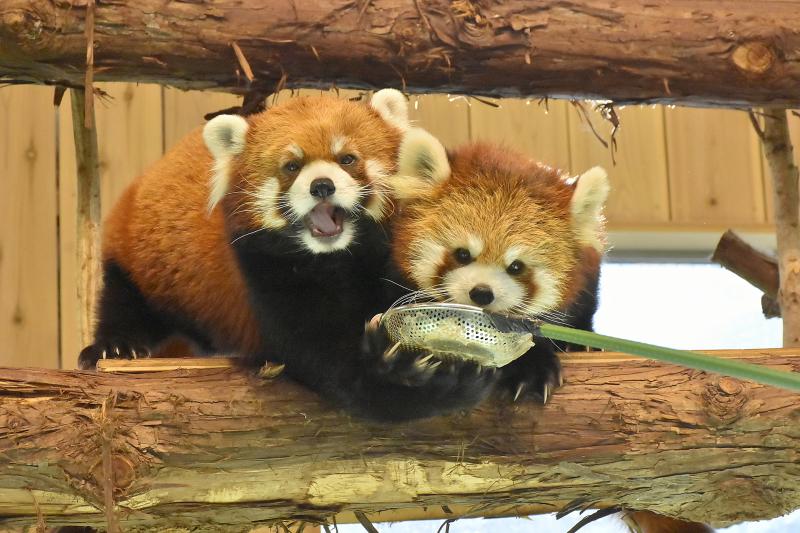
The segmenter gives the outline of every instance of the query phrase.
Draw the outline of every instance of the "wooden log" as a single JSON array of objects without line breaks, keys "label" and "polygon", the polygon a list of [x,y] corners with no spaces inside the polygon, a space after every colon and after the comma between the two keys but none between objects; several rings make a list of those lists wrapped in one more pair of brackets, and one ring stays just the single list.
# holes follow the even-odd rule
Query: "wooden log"
[{"label": "wooden log", "polygon": [[80,319],[80,336],[82,346],[88,346],[92,341],[94,311],[100,286],[101,239],[100,234],[101,216],[99,154],[94,109],[93,105],[85,105],[93,100],[86,97],[85,91],[78,89],[71,89],[71,106],[77,170],[77,245],[76,250],[79,279],[75,285],[77,292],[77,312]]},{"label": "wooden log", "polygon": [[800,174],[794,162],[793,149],[788,127],[787,114],[786,109],[763,109],[764,129],[761,137],[773,182],[776,234],[780,282],[778,298],[783,324],[783,346],[788,347],[800,347],[800,183]]},{"label": "wooden log", "polygon": [[[372,512],[447,505],[474,515],[556,510],[575,500],[598,507],[642,508],[718,525],[777,516],[800,507],[800,408],[794,393],[617,354],[596,352],[564,356],[566,384],[545,408],[535,403],[492,400],[470,413],[394,425],[365,423],[328,408],[305,390],[281,378],[266,380],[214,361],[204,369],[115,374],[19,369],[0,369],[0,526],[13,527],[36,523],[105,525],[104,502],[111,492],[116,517],[125,531],[154,531],[168,526],[203,531],[238,531],[279,520],[322,522],[342,511]],[[788,370],[800,370],[800,349],[714,352],[721,357],[736,357]]]},{"label": "wooden log", "polygon": [[[800,1],[774,0],[747,3],[736,0],[632,0],[614,3],[598,0],[524,2],[520,0],[493,3],[473,0],[395,0],[302,2],[262,0],[194,0],[186,3],[157,0],[97,2],[95,13],[95,80],[153,82],[185,88],[210,88],[240,92],[253,89],[269,93],[278,86],[400,87],[412,92],[468,93],[498,96],[565,96],[610,99],[620,102],[681,102],[693,104],[737,106],[752,104],[796,106],[800,103]],[[5,0],[0,8],[0,80],[83,86],[86,52],[85,25],[88,1]]]}]

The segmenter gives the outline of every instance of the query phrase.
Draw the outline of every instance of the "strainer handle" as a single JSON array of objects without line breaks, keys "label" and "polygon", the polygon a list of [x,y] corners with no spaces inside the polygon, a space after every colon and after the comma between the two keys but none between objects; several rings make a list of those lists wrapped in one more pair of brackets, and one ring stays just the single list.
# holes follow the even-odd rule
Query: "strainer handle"
[{"label": "strainer handle", "polygon": [[542,321],[538,320],[515,317],[484,311],[485,314],[489,317],[492,322],[493,326],[503,333],[530,333],[535,336],[541,336],[541,329]]}]

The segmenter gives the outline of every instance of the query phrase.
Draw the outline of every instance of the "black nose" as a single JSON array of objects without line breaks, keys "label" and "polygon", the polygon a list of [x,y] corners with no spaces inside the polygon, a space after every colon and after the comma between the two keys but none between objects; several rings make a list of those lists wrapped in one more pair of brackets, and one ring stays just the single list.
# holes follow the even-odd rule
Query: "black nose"
[{"label": "black nose", "polygon": [[489,304],[494,300],[494,296],[491,288],[487,285],[483,284],[479,284],[472,288],[469,294],[471,300],[480,306],[485,306]]},{"label": "black nose", "polygon": [[310,185],[310,195],[323,199],[327,197],[332,196],[335,192],[335,186],[332,180],[328,178],[317,178],[312,181]]}]

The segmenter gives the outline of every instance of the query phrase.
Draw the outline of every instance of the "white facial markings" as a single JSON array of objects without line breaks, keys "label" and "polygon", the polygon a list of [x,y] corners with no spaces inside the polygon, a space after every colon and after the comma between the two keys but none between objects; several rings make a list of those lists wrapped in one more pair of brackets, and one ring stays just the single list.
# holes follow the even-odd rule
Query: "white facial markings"
[{"label": "white facial markings", "polygon": [[482,239],[478,236],[473,234],[469,234],[467,238],[467,248],[471,254],[472,258],[476,258],[480,256],[484,249],[484,243]]},{"label": "white facial markings", "polygon": [[411,276],[416,284],[422,288],[429,288],[435,284],[435,279],[438,269],[447,250],[444,246],[437,242],[429,240],[416,240],[411,245],[411,257],[413,257],[411,264]]},{"label": "white facial markings", "polygon": [[343,136],[339,135],[333,135],[331,142],[331,154],[337,155],[341,153],[344,149],[347,143],[347,138]]},{"label": "white facial markings", "polygon": [[342,233],[334,237],[317,238],[312,236],[309,231],[302,231],[300,235],[300,240],[306,248],[314,254],[329,253],[347,248],[352,241],[355,235],[355,230],[352,224],[345,223],[343,227]]},{"label": "white facial markings", "polygon": [[533,313],[539,313],[555,309],[560,303],[561,296],[557,279],[550,270],[542,267],[534,268],[532,276],[537,288],[536,292],[526,307],[527,311]]},{"label": "white facial markings", "polygon": [[389,203],[384,192],[389,173],[381,162],[370,159],[365,161],[365,172],[372,186],[372,195],[365,207],[366,211],[370,217],[377,221],[383,220],[386,216]]},{"label": "white facial markings", "polygon": [[516,260],[520,259],[523,254],[522,248],[515,246],[510,246],[506,251],[503,258],[506,267]]},{"label": "white facial markings", "polygon": [[486,285],[491,289],[494,296],[494,300],[483,308],[491,311],[500,312],[505,311],[524,303],[526,295],[524,289],[506,273],[504,269],[498,266],[475,262],[452,270],[444,276],[443,283],[450,298],[457,303],[469,305],[476,305],[470,297],[469,293],[477,285]]},{"label": "white facial markings", "polygon": [[254,194],[253,206],[257,209],[259,219],[265,228],[278,229],[286,226],[287,222],[281,215],[277,207],[280,193],[280,186],[276,177],[269,177],[259,186]]},{"label": "white facial markings", "polygon": [[312,196],[310,192],[311,183],[318,178],[328,178],[334,183],[335,193],[327,199],[332,204],[348,210],[355,208],[359,198],[359,184],[346,172],[338,165],[329,161],[317,160],[305,165],[287,192],[289,206],[297,217],[301,218],[310,212],[318,203],[318,199]]},{"label": "white facial markings", "polygon": [[304,151],[300,146],[295,143],[291,143],[286,147],[286,151],[290,153],[296,158],[302,160],[304,157]]}]

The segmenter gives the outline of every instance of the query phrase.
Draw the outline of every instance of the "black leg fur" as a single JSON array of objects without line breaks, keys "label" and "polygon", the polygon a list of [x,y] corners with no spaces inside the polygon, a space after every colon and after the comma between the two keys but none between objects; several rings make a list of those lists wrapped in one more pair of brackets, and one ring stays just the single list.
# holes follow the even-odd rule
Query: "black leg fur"
[{"label": "black leg fur", "polygon": [[105,261],[103,273],[103,286],[99,300],[97,312],[98,320],[93,344],[83,349],[79,356],[78,366],[82,369],[93,369],[99,359],[106,358],[128,359],[140,357],[148,357],[155,348],[173,332],[151,307],[123,269],[113,261]]},{"label": "black leg fur", "polygon": [[255,363],[270,360],[285,363],[285,374],[353,413],[376,420],[396,421],[428,417],[474,406],[490,391],[496,378],[492,372],[479,372],[480,368],[473,364],[440,364],[420,353],[399,351],[384,359],[389,344],[383,333],[373,328],[365,333],[364,322],[386,310],[395,295],[389,296],[381,279],[387,276],[388,247],[382,231],[361,227],[358,242],[346,251],[315,255],[295,252],[275,253],[288,247],[275,233],[261,232],[234,241],[238,259],[249,285],[252,302],[264,338],[269,340],[265,352],[256,358]]},{"label": "black leg fur", "polygon": [[458,359],[440,359],[425,351],[409,349],[395,345],[388,339],[385,329],[369,323],[364,333],[363,352],[363,375],[355,381],[359,391],[359,398],[370,400],[364,404],[352,404],[350,408],[369,417],[388,420],[403,420],[435,415],[473,407],[489,394],[498,376],[496,369],[481,366],[475,363]]}]

